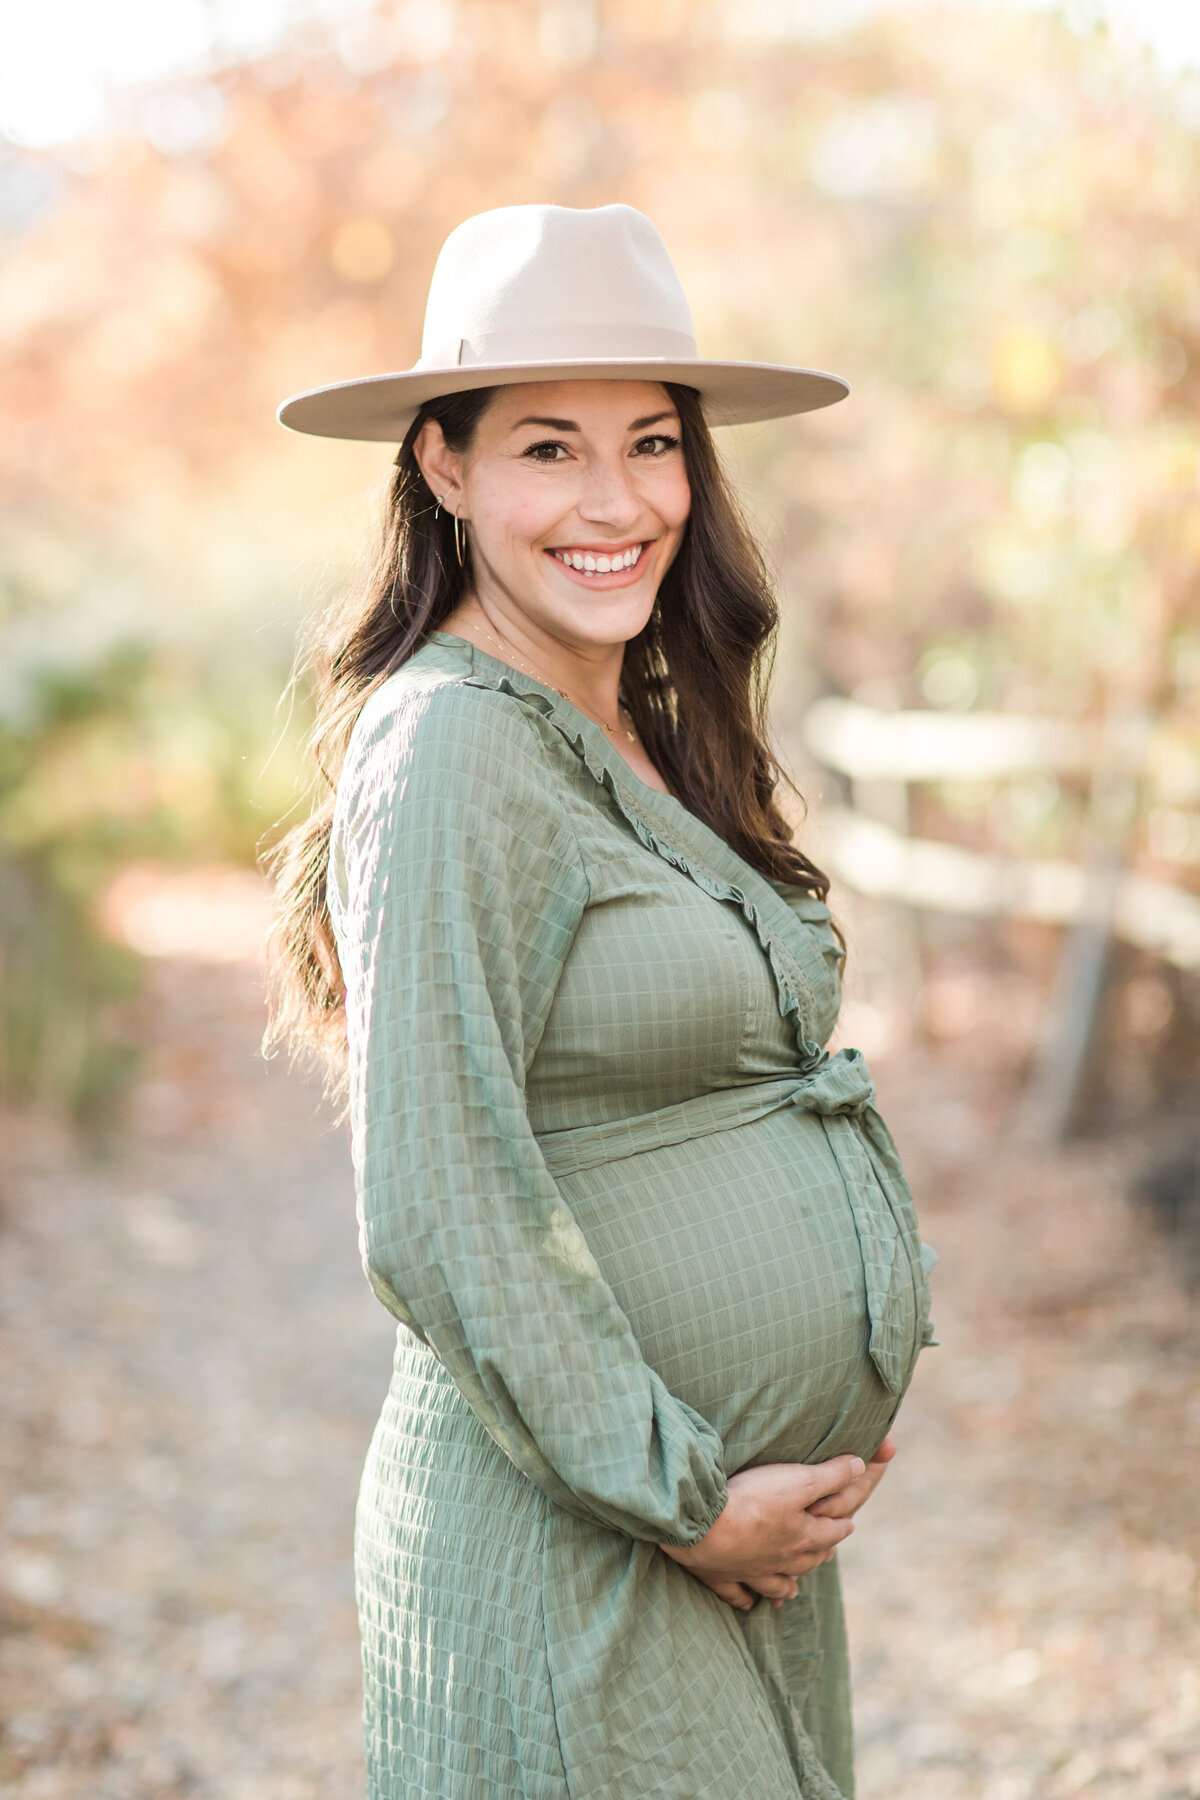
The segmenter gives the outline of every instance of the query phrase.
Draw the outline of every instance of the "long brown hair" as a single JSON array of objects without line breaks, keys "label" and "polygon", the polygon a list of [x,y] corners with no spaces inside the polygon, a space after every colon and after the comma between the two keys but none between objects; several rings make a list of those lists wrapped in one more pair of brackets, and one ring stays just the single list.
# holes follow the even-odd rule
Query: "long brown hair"
[{"label": "long brown hair", "polygon": [[[678,413],[692,504],[681,542],[644,630],[626,646],[620,689],[646,749],[677,797],[755,869],[825,899],[828,878],[795,847],[775,794],[785,777],[768,745],[764,712],[778,616],[770,576],[726,479],[694,388],[665,384]],[[272,939],[272,1011],[266,1041],[318,1053],[334,1091],[341,1086],[345,1061],[344,985],[327,904],[326,873],[336,784],[355,720],[367,696],[411,657],[463,599],[470,573],[455,556],[452,520],[435,506],[413,450],[425,418],[438,420],[450,450],[464,453],[495,390],[484,388],[426,401],[404,437],[388,491],[382,545],[363,585],[335,606],[301,647],[298,668],[307,671],[318,704],[311,742],[320,785],[312,814],[263,857],[276,882],[277,910]]]}]

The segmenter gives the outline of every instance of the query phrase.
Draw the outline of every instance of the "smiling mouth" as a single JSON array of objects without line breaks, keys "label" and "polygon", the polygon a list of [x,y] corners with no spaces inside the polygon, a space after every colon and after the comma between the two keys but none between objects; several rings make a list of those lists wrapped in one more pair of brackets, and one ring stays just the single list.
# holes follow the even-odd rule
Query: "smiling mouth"
[{"label": "smiling mouth", "polygon": [[591,550],[555,549],[548,553],[556,560],[586,576],[604,575],[624,572],[637,564],[646,546],[644,541],[620,551],[604,553]]}]

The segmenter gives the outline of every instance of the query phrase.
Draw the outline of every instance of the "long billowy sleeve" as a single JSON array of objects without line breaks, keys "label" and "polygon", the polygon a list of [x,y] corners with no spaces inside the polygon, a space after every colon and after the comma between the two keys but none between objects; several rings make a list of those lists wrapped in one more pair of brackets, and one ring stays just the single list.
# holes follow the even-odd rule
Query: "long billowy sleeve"
[{"label": "long billowy sleeve", "polygon": [[528,1118],[523,1084],[588,897],[587,879],[567,816],[550,798],[553,783],[540,739],[520,703],[488,689],[446,685],[367,705],[340,784],[330,871],[331,900],[347,986],[352,1131],[363,1262],[377,1297],[432,1348],[494,1440],[550,1499],[579,1516],[637,1538],[688,1545],[703,1535],[722,1508],[726,1491],[719,1438],[707,1421],[670,1393],[650,1366],[545,1164]]}]

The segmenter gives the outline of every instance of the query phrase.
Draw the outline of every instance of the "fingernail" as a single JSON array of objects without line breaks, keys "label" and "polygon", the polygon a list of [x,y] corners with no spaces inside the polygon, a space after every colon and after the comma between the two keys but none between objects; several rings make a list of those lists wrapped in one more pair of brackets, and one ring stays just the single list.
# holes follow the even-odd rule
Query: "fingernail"
[{"label": "fingernail", "polygon": [[862,1475],[865,1471],[865,1464],[860,1457],[856,1456],[852,1458],[852,1465],[854,1469],[855,1476]]}]

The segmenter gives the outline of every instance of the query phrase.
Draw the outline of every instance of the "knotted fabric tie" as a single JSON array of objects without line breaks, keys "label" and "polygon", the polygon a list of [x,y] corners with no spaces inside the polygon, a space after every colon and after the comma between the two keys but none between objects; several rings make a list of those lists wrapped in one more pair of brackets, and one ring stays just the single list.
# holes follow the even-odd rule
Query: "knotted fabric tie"
[{"label": "knotted fabric tie", "polygon": [[846,1049],[824,1057],[791,1089],[792,1105],[819,1115],[840,1170],[853,1213],[863,1264],[870,1327],[869,1352],[881,1379],[894,1396],[900,1393],[909,1375],[911,1344],[902,1291],[920,1280],[905,1246],[906,1226],[913,1224],[912,1197],[892,1137],[875,1106],[876,1088],[860,1051]]}]

